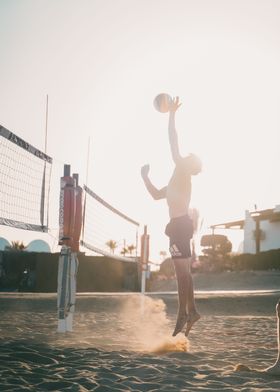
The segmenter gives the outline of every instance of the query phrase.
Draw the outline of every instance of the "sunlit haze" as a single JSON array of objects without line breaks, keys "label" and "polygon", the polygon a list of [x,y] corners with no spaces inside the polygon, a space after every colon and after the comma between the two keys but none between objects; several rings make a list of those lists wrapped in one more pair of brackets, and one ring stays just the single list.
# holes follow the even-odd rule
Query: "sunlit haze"
[{"label": "sunlit haze", "polygon": [[[64,163],[70,163],[73,171],[79,173],[81,183],[86,182],[87,152],[90,137],[88,185],[111,204],[142,224],[147,224],[151,239],[151,259],[160,260],[159,251],[168,251],[168,239],[163,233],[168,220],[168,211],[164,201],[155,202],[146,191],[140,175],[140,167],[149,162],[151,180],[159,187],[166,186],[173,169],[167,134],[168,115],[157,112],[153,106],[153,98],[162,91],[180,97],[182,104],[177,114],[176,123],[182,155],[193,152],[203,160],[203,172],[193,179],[193,192],[191,205],[199,210],[202,221],[201,233],[209,232],[209,225],[243,218],[245,210],[272,208],[280,202],[279,155],[280,101],[280,2],[276,0],[140,0],[45,1],[29,0],[0,0],[0,124],[40,149],[44,150],[46,94],[49,95],[48,154],[54,158],[52,177],[50,218],[52,234],[20,233],[1,227],[1,235],[13,240],[45,238],[55,250],[58,221],[58,204],[59,182]],[[242,232],[234,239],[235,249],[242,239]]]}]

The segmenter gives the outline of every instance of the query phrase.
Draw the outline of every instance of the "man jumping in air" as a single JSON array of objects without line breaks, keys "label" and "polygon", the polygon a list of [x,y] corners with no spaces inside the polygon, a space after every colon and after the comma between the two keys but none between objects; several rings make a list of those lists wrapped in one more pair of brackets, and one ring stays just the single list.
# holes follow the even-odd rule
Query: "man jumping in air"
[{"label": "man jumping in air", "polygon": [[169,118],[168,131],[172,157],[175,164],[175,169],[167,186],[161,189],[157,189],[152,183],[149,178],[149,165],[144,165],[141,170],[141,174],[148,191],[155,200],[166,199],[169,210],[170,222],[166,225],[165,234],[169,237],[170,243],[170,251],[174,264],[177,280],[179,306],[176,325],[173,334],[175,336],[186,328],[185,335],[187,336],[193,325],[200,317],[195,305],[193,286],[193,280],[191,274],[191,254],[190,241],[193,235],[193,223],[188,213],[191,196],[191,175],[197,175],[201,170],[201,162],[198,157],[192,154],[186,157],[182,157],[179,151],[178,140],[175,124],[175,114],[180,105],[178,96],[171,101],[169,108]]}]

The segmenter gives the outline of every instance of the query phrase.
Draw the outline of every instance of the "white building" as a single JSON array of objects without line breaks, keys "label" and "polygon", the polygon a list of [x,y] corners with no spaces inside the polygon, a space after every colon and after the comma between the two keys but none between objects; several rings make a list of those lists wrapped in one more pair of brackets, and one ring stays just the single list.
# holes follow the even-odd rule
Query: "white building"
[{"label": "white building", "polygon": [[10,246],[10,244],[8,240],[2,237],[0,237],[0,251],[4,251],[6,247]]},{"label": "white building", "polygon": [[250,212],[246,209],[245,213],[245,220],[234,221],[210,226],[214,234],[215,229],[244,229],[244,237],[243,252],[253,254],[274,249],[280,249],[280,205],[277,205],[275,208],[271,209]]},{"label": "white building", "polygon": [[29,243],[26,249],[26,251],[33,252],[50,253],[51,253],[51,250],[49,245],[46,241],[39,239],[35,240],[34,240]]}]

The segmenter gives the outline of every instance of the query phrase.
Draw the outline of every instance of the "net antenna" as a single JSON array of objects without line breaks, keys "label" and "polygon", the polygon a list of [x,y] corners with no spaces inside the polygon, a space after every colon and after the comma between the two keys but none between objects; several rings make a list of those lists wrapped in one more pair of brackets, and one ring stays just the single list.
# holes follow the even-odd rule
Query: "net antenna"
[{"label": "net antenna", "polygon": [[92,252],[120,260],[125,261],[138,261],[138,231],[140,224],[123,213],[104,200],[86,185],[84,185],[84,189],[86,201],[84,204],[83,228],[81,245]]},{"label": "net antenna", "polygon": [[[40,218],[41,224],[43,227],[44,223],[45,207],[44,203],[46,190],[45,191],[46,173],[46,163],[45,161],[44,168],[42,182],[42,188],[41,201]],[[45,127],[45,140],[44,153],[47,154],[47,147],[48,127],[48,93],[46,96],[46,108]],[[48,225],[48,218],[49,214],[47,210],[47,227]],[[49,194],[48,197],[49,199]]]},{"label": "net antenna", "polygon": [[[87,155],[86,170],[86,187],[88,184],[89,166],[90,148],[90,138],[89,136],[88,141]],[[85,217],[86,203],[87,199],[86,192],[84,193],[83,206],[83,212],[82,229],[82,239],[84,236],[84,229]]]},{"label": "net antenna", "polygon": [[50,183],[52,163],[52,158],[45,153],[36,148],[7,129],[0,125],[0,224],[20,229],[44,232],[48,232],[48,214]]}]

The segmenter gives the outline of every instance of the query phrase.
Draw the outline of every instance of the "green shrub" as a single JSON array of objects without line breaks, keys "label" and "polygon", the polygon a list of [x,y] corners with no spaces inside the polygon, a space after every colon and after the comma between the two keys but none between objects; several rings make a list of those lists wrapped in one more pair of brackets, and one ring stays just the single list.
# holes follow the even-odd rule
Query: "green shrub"
[{"label": "green shrub", "polygon": [[276,249],[254,254],[243,254],[231,256],[231,265],[233,270],[261,270],[280,269],[280,249]]}]

